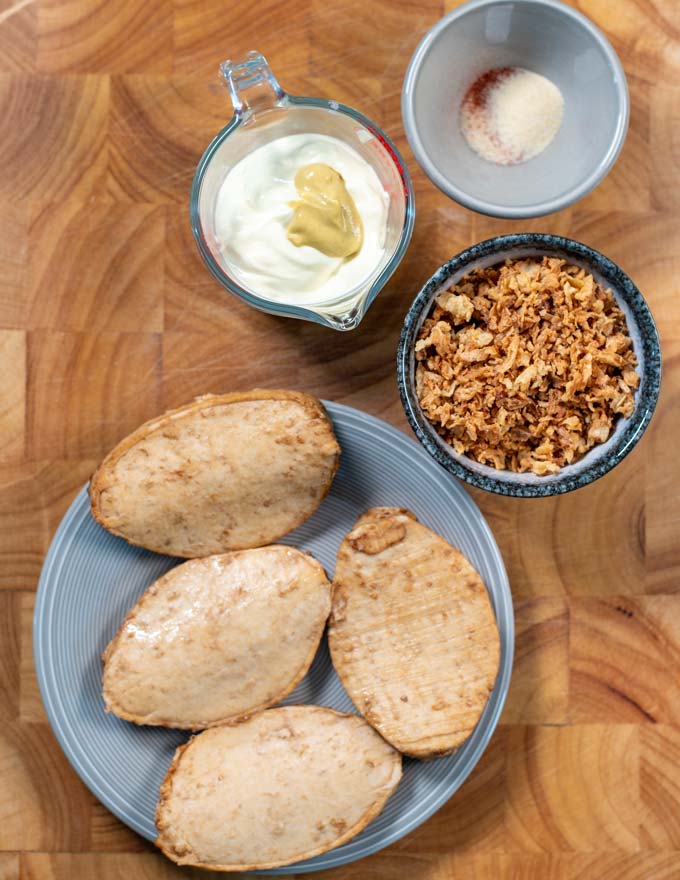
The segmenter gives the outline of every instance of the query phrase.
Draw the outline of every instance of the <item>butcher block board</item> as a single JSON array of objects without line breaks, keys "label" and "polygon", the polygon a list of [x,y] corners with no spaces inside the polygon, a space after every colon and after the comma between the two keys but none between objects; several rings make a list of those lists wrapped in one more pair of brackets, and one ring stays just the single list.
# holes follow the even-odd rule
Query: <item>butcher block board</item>
[{"label": "butcher block board", "polygon": [[[332,880],[672,880],[680,877],[680,189],[680,8],[675,0],[580,0],[576,5],[605,31],[623,61],[631,91],[631,128],[611,176],[579,204],[554,216],[523,222],[492,220],[464,210],[438,192],[413,161],[400,122],[400,86],[409,57],[423,33],[456,3],[403,0],[233,0],[8,0],[0,3],[0,715],[0,880],[162,880],[211,876],[177,868],[111,816],[82,785],[59,749],[41,705],[32,662],[31,626],[34,593],[44,555],[60,517],[106,451],[144,420],[207,391],[287,385],[368,411],[408,432],[396,391],[394,358],[401,321],[416,291],[440,263],[470,244],[500,232],[554,231],[586,242],[616,260],[646,295],[659,327],[665,360],[660,407],[643,440],[617,470],[572,495],[542,500],[505,499],[473,491],[503,551],[515,599],[517,649],[512,685],[500,726],[469,781],[445,807],[408,838],[364,861],[323,874]],[[284,87],[295,94],[327,96],[357,107],[393,136],[415,180],[417,216],[413,242],[401,267],[356,331],[346,334],[257,313],[226,297],[197,258],[188,223],[188,196],[193,170],[205,146],[232,113],[217,74],[218,62],[254,48],[265,54]]]}]

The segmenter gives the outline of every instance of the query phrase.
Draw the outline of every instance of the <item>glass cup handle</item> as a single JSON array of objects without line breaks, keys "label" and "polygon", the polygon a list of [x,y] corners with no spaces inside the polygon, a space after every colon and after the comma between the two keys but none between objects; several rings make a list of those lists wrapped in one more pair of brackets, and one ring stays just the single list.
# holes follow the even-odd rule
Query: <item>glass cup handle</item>
[{"label": "glass cup handle", "polygon": [[220,65],[220,71],[229,90],[235,116],[244,122],[265,110],[278,106],[285,106],[287,96],[277,80],[263,55],[255,51],[249,51],[244,58],[235,61],[227,60]]}]

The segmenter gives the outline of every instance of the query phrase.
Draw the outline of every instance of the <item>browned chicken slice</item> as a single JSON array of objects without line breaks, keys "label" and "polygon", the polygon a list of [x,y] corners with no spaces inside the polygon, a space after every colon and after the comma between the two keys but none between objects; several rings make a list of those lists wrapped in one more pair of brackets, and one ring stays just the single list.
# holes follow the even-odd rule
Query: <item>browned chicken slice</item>
[{"label": "browned chicken slice", "polygon": [[240,719],[279,701],[292,690],[308,670],[321,639],[330,608],[330,584],[321,565],[309,555],[289,547],[277,545],[191,560],[179,565],[151,585],[131,611],[104,654],[103,695],[108,709],[122,718],[139,724],[198,729]]},{"label": "browned chicken slice", "polygon": [[409,510],[375,507],[361,517],[339,548],[333,586],[329,641],[333,664],[347,692],[365,719],[402,753],[423,759],[452,753],[472,732],[493,689],[499,665],[500,643],[495,617],[485,585],[466,557],[436,534],[420,524]]},{"label": "browned chicken slice", "polygon": [[337,469],[340,450],[328,417],[319,399],[294,391],[256,389],[248,392],[204,396],[145,424],[124,440],[105,458],[90,482],[90,497],[93,516],[106,529],[134,544],[160,553],[191,558],[271,544],[308,518],[324,499]]},{"label": "browned chicken slice", "polygon": [[198,735],[178,749],[161,789],[155,820],[159,834],[156,843],[169,858],[180,864],[224,871],[246,871],[276,867],[312,857],[352,839],[379,813],[401,778],[401,756],[361,718],[314,706],[294,706],[267,710],[238,725],[213,728]]}]

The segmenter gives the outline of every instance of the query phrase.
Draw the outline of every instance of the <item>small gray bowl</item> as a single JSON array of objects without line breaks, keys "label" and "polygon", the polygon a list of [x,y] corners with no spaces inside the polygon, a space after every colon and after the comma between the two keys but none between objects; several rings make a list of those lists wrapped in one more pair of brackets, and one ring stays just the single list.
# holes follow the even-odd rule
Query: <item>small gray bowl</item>
[{"label": "small gray bowl", "polygon": [[[439,464],[459,478],[479,488],[504,495],[524,497],[542,497],[567,493],[593,482],[617,465],[636,445],[650,421],[659,396],[661,377],[661,354],[659,337],[651,312],[641,293],[627,275],[612,261],[597,251],[577,241],[549,234],[524,233],[496,237],[477,244],[455,256],[435,273],[416,296],[405,318],[397,353],[397,376],[400,395],[407,419],[420,442]],[[594,447],[580,460],[563,468],[557,474],[541,477],[534,474],[495,469],[458,453],[442,439],[422,412],[415,389],[415,343],[423,323],[430,312],[435,296],[473,270],[495,265],[505,260],[544,255],[558,257],[585,268],[604,286],[610,288],[625,315],[638,363],[637,369],[641,380],[636,395],[634,412],[630,418],[618,420],[614,431],[607,441]]]},{"label": "small gray bowl", "polygon": [[[629,97],[625,75],[617,55],[601,31],[581,13],[555,0],[470,0],[439,21],[424,37],[409,63],[402,90],[402,115],[407,138],[416,158],[433,183],[454,200],[478,212],[507,219],[533,217],[555,212],[579,200],[603,180],[611,169],[624,143],[629,120]],[[489,69],[506,66],[524,67],[549,78],[561,91],[565,102],[562,126],[546,149],[532,160],[513,166],[501,166],[485,161],[469,147],[459,129],[458,114],[463,95],[478,76]]]}]

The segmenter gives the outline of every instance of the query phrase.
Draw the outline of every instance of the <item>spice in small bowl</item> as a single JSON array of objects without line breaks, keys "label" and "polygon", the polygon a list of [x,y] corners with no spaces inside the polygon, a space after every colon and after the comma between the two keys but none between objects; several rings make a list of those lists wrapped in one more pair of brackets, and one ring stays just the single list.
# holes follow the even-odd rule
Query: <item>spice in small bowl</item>
[{"label": "spice in small bowl", "polygon": [[540,154],[551,142],[560,128],[564,113],[564,100],[558,87],[547,78],[529,70],[515,67],[501,67],[488,70],[476,79],[466,92],[460,108],[460,128],[469,146],[485,160],[501,165],[512,165],[529,160]]},{"label": "spice in small bowl", "polygon": [[[580,12],[556,0],[475,0],[463,3],[433,26],[417,47],[406,72],[402,93],[402,112],[405,132],[415,157],[434,184],[465,207],[489,215],[511,219],[542,216],[562,210],[592,190],[609,173],[623,144],[628,124],[629,102],[624,70],[605,36]],[[461,107],[465,104],[465,120],[461,120]]]}]

